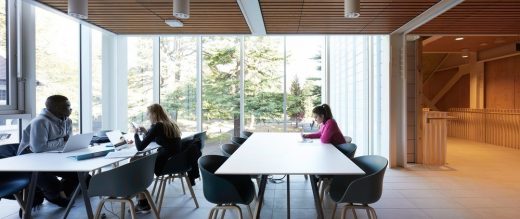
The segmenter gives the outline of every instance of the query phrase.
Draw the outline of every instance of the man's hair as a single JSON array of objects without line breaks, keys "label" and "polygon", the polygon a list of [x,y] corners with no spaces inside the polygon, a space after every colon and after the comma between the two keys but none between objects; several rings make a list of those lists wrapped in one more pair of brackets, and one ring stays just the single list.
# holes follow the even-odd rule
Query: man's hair
[{"label": "man's hair", "polygon": [[45,104],[47,109],[58,103],[60,103],[68,101],[68,98],[62,95],[52,95],[47,98]]}]

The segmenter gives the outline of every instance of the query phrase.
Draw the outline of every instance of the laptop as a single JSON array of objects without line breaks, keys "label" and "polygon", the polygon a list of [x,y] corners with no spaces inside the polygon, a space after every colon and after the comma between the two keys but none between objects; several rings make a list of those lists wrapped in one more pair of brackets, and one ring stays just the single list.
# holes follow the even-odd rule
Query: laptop
[{"label": "laptop", "polygon": [[93,133],[88,133],[84,134],[79,134],[70,136],[68,140],[64,146],[62,150],[57,150],[47,151],[50,152],[61,153],[73,151],[81,149],[86,148],[89,146],[93,136]]},{"label": "laptop", "polygon": [[114,146],[114,149],[119,150],[126,148],[127,148],[131,145],[128,144],[126,139],[119,130],[113,130],[115,131],[107,132],[106,134],[109,139],[110,143]]}]

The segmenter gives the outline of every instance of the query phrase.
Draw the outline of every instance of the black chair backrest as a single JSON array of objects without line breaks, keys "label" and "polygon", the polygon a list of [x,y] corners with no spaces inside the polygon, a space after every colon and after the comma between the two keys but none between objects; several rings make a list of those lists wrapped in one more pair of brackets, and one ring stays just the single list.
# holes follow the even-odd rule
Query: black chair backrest
[{"label": "black chair backrest", "polygon": [[194,135],[193,138],[194,139],[199,141],[199,149],[201,150],[203,149],[205,145],[206,135],[206,131],[202,131],[204,132],[200,132]]},{"label": "black chair backrest", "polygon": [[222,153],[223,151],[224,156],[228,157],[232,155],[240,146],[241,145],[235,144],[223,144],[220,146]]},{"label": "black chair backrest", "polygon": [[158,174],[159,175],[173,174],[186,172],[190,170],[192,168],[189,163],[188,157],[188,153],[190,149],[190,147],[198,147],[198,145],[195,145],[200,141],[197,139],[191,138],[185,138],[187,139],[182,139],[181,143],[181,147],[182,151],[169,158],[162,169]]},{"label": "black chair backrest", "polygon": [[235,144],[242,145],[247,139],[239,137],[232,137],[231,140],[232,143]]},{"label": "black chair backrest", "polygon": [[157,153],[154,153],[124,165],[98,174],[93,176],[90,181],[88,193],[89,196],[102,196],[125,197],[131,196],[143,191],[149,187],[153,181],[154,175],[154,169]]},{"label": "black chair backrest", "polygon": [[18,143],[12,143],[14,144],[9,144],[1,145],[0,148],[0,159],[6,158],[14,156],[16,156],[19,145]]},{"label": "black chair backrest", "polygon": [[[383,180],[385,171],[388,164],[388,160],[383,157],[375,155],[367,155],[353,158],[353,162],[357,165],[364,171],[365,171],[366,175],[355,180],[350,183],[343,196],[341,202],[357,203],[370,204],[376,202],[380,199],[383,189]],[[331,184],[331,188],[333,187],[334,179]]]},{"label": "black chair backrest", "polygon": [[241,137],[247,139],[248,138],[254,133],[252,132],[246,131],[242,131],[241,134],[240,138]]},{"label": "black chair backrest", "polygon": [[198,161],[202,176],[203,184],[203,190],[205,198],[210,202],[216,204],[232,203],[241,204],[248,204],[254,199],[254,186],[249,175],[216,175],[215,172],[227,159],[226,157],[217,155],[207,155],[200,158]]},{"label": "black chair backrest", "polygon": [[355,144],[351,143],[344,143],[346,144],[341,144],[336,146],[337,149],[339,150],[346,156],[350,159],[352,159],[354,157],[357,147]]}]

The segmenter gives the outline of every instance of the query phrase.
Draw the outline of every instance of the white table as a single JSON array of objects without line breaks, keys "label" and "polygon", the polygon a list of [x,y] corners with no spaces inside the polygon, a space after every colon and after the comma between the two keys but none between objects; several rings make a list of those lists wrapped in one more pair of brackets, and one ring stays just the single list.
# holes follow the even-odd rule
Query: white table
[{"label": "white table", "polygon": [[[323,211],[320,202],[315,178],[311,175],[349,175],[366,174],[361,169],[331,144],[322,144],[319,139],[313,139],[312,142],[303,143],[301,137],[300,133],[254,133],[245,143],[240,146],[216,172],[216,174],[251,175],[262,175],[259,188],[258,203],[254,218],[259,218],[268,175],[288,175],[288,179],[287,183],[289,184],[289,175],[310,175],[311,186],[313,191],[318,218],[323,218]],[[288,217],[289,215],[289,205],[288,207]]]}]

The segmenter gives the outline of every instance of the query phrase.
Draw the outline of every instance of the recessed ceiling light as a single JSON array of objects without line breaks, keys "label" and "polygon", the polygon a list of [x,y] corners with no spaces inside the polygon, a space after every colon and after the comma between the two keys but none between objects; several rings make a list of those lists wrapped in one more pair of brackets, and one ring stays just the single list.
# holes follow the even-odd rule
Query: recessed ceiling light
[{"label": "recessed ceiling light", "polygon": [[468,58],[469,56],[469,49],[462,49],[462,56],[461,54],[462,58]]},{"label": "recessed ceiling light", "polygon": [[458,41],[463,40],[465,38],[463,37],[456,37],[455,40]]},{"label": "recessed ceiling light", "polygon": [[478,45],[482,46],[487,46],[489,44],[487,43],[483,42]]},{"label": "recessed ceiling light", "polygon": [[183,27],[183,23],[181,21],[174,19],[170,20],[165,20],[165,23],[169,25],[171,27]]}]

